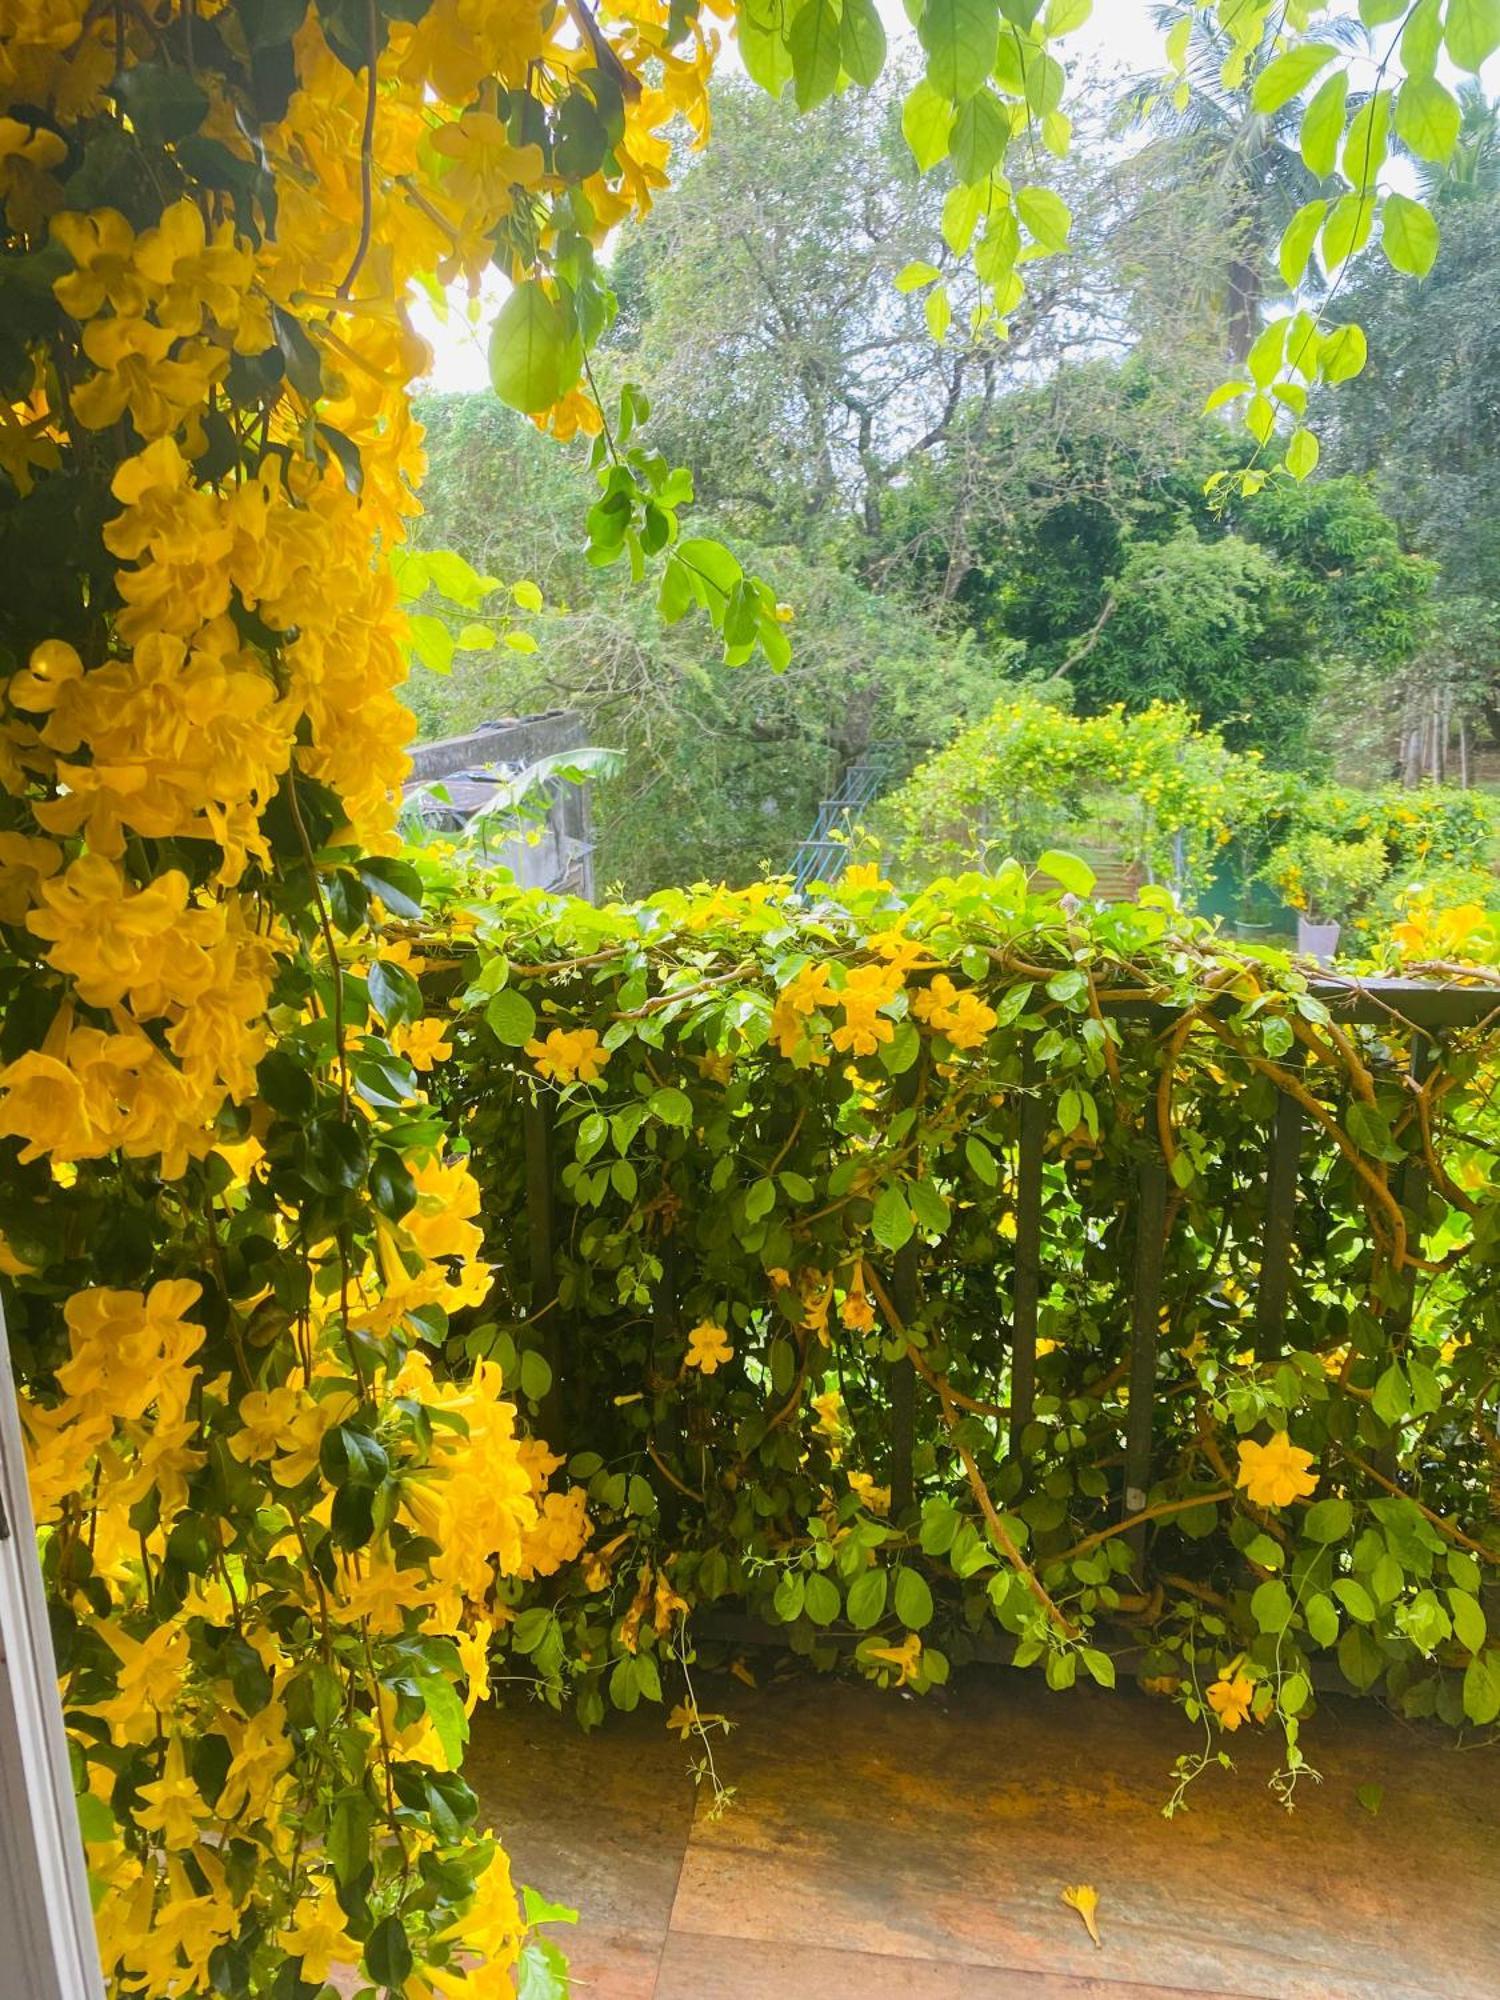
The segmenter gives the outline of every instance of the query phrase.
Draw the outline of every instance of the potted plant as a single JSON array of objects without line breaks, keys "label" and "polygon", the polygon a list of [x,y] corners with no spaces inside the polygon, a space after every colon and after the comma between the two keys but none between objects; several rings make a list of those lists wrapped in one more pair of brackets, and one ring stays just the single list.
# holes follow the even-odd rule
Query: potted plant
[{"label": "potted plant", "polygon": [[1340,839],[1326,832],[1306,831],[1294,835],[1271,852],[1261,876],[1298,912],[1298,950],[1324,964],[1333,960],[1344,924],[1353,918],[1380,885],[1389,869],[1384,840],[1373,832],[1358,840]]}]

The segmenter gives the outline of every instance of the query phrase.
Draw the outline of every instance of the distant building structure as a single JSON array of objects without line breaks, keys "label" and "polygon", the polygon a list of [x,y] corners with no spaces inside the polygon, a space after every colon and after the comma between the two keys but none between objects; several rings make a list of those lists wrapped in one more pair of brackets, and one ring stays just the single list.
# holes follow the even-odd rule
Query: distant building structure
[{"label": "distant building structure", "polygon": [[[475,837],[479,852],[491,865],[507,868],[521,885],[595,900],[589,784],[548,772],[547,765],[588,748],[588,729],[577,711],[559,709],[535,715],[490,721],[467,733],[414,746],[412,772],[403,792],[402,823],[454,835]],[[534,773],[533,821],[526,829],[498,836],[484,826],[484,815],[525,786]]]}]

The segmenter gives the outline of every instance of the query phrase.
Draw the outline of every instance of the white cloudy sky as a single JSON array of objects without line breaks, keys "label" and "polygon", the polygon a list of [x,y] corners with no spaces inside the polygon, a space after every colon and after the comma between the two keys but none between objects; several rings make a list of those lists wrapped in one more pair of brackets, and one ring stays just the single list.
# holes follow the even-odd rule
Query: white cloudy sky
[{"label": "white cloudy sky", "polygon": [[[496,276],[479,305],[477,316],[471,316],[460,293],[455,293],[446,322],[440,322],[423,300],[413,313],[419,327],[434,347],[433,387],[444,390],[476,390],[487,386],[486,341],[488,324],[505,287]],[[1161,63],[1161,40],[1150,20],[1149,0],[1097,0],[1090,22],[1068,39],[1067,47],[1080,58],[1112,68],[1128,70],[1144,69]],[[908,35],[911,31],[899,0],[878,0],[891,37]],[[732,42],[721,59],[721,66],[736,66]]]}]

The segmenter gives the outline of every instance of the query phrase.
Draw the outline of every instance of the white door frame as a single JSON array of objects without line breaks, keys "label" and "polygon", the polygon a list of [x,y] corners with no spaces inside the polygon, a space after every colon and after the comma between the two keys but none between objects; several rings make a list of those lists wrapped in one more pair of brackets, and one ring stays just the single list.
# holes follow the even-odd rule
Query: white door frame
[{"label": "white door frame", "polygon": [[81,1841],[68,1760],[55,1663],[26,1478],[24,1452],[3,1317],[0,1305],[0,1953],[0,1990],[35,2000],[104,2000]]}]

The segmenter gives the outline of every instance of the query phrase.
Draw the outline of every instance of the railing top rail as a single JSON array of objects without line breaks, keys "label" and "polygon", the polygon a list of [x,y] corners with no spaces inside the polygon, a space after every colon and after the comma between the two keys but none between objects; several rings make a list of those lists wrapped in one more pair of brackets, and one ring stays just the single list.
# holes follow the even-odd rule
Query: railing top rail
[{"label": "railing top rail", "polygon": [[[1343,1021],[1373,1025],[1399,1023],[1425,1030],[1475,1026],[1494,1016],[1500,1019],[1500,986],[1468,985],[1456,981],[1392,977],[1361,977],[1329,975],[1309,980],[1309,991]],[[1126,1014],[1148,1011],[1168,1015],[1177,1010],[1150,995],[1105,1001],[1105,1011]],[[1239,1003],[1230,993],[1212,1003],[1219,1013],[1232,1013]]]}]

